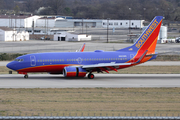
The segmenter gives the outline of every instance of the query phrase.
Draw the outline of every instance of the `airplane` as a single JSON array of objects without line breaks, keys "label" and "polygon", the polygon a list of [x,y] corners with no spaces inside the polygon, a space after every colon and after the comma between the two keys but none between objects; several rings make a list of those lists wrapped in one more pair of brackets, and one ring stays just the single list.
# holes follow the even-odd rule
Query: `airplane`
[{"label": "airplane", "polygon": [[105,72],[109,73],[109,71],[116,71],[116,73],[118,69],[121,69],[137,65],[154,59],[157,57],[157,53],[155,52],[158,36],[163,18],[162,16],[156,16],[149,25],[140,36],[134,44],[128,47],[115,51],[110,51],[96,50],[93,52],[83,52],[85,47],[85,43],[79,51],[75,52],[57,52],[39,53],[29,54],[17,57],[15,60],[7,64],[7,67],[13,70],[18,72],[20,74],[24,74],[24,78],[28,78],[28,73],[41,72],[46,72],[52,74],[63,74],[65,78],[66,77],[85,77],[87,73],[89,79],[93,79],[94,77],[93,71],[94,72]]}]

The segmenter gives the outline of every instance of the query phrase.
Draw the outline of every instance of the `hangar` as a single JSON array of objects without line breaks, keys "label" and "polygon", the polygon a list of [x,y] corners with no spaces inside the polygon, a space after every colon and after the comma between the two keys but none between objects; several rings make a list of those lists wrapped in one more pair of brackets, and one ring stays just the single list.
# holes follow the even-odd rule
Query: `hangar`
[{"label": "hangar", "polygon": [[23,16],[9,15],[0,15],[0,26],[3,27],[18,28],[23,28],[32,27],[33,23],[33,20],[35,25],[37,20],[37,19],[41,17],[39,16]]}]

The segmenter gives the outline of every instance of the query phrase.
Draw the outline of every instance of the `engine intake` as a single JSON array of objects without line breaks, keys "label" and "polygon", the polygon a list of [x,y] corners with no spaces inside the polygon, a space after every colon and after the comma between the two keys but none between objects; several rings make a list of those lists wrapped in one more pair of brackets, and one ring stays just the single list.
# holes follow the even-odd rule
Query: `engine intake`
[{"label": "engine intake", "polygon": [[69,67],[65,67],[63,70],[63,73],[64,77],[85,77],[86,75],[86,70],[80,67],[79,67],[67,66]]}]

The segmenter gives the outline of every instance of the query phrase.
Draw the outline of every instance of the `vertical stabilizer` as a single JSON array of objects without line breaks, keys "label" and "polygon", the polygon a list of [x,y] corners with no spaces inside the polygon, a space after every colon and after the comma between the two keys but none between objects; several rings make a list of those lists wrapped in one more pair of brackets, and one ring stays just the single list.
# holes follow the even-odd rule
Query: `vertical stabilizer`
[{"label": "vertical stabilizer", "polygon": [[162,21],[163,17],[161,16],[156,16],[149,25],[144,31],[134,44],[131,46],[117,51],[129,51],[140,52],[144,53],[147,49],[148,50],[147,53],[147,54],[151,54],[155,53],[155,50],[158,37]]}]

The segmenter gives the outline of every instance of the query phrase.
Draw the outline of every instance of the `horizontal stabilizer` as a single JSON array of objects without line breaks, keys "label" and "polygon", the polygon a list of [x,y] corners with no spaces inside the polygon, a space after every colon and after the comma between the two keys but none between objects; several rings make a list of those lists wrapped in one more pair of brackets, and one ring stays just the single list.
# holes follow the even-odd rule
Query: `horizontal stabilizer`
[{"label": "horizontal stabilizer", "polygon": [[141,61],[146,55],[148,51],[147,49],[140,58],[139,58],[137,62],[134,63],[136,64],[141,62]]},{"label": "horizontal stabilizer", "polygon": [[147,54],[146,57],[158,55],[156,54]]}]

